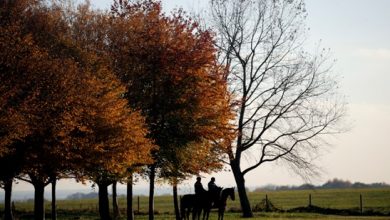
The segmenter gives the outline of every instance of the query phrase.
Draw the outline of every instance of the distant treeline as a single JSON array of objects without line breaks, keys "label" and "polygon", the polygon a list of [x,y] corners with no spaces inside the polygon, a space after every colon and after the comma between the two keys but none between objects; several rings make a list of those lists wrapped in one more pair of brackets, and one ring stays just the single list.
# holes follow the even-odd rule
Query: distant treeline
[{"label": "distant treeline", "polygon": [[254,191],[275,190],[296,190],[315,189],[327,189],[358,188],[379,188],[390,187],[390,185],[386,183],[382,182],[383,183],[372,183],[368,184],[360,182],[356,182],[352,183],[351,181],[339,179],[336,178],[328,181],[322,185],[318,185],[318,186],[312,184],[306,183],[298,186],[290,185],[279,186],[277,185],[268,185],[256,188]]},{"label": "distant treeline", "polygon": [[98,193],[94,192],[88,193],[82,193],[78,192],[67,196],[66,199],[74,200],[85,199],[91,199],[98,198]]},{"label": "distant treeline", "polygon": [[[253,192],[268,190],[297,190],[318,189],[332,189],[355,188],[383,188],[390,187],[390,184],[384,183],[385,182],[379,183],[371,183],[369,184],[360,182],[356,182],[352,183],[351,181],[339,179],[335,178],[336,179],[329,180],[325,183],[321,185],[315,185],[306,183],[298,186],[292,185],[286,185],[280,186],[271,184],[255,188]],[[71,194],[66,197],[66,199],[74,200],[85,199],[92,199],[98,197],[98,193],[94,192],[88,193],[84,193],[76,192],[78,193]]]}]

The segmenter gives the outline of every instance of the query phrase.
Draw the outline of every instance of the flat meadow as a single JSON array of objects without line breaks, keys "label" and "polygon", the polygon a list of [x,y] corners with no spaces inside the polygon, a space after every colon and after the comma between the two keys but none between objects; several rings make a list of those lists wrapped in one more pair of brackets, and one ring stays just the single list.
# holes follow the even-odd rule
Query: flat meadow
[{"label": "flat meadow", "polygon": [[[270,191],[263,191],[249,192],[249,197],[253,208],[263,202],[267,194],[268,200],[278,209],[282,212],[255,212],[255,219],[287,219],[291,220],[300,219],[362,219],[390,219],[390,188],[372,188],[368,189],[336,189],[302,190]],[[97,210],[98,204],[97,199],[84,199],[80,200],[57,200],[58,219],[98,219],[98,214]],[[356,216],[324,215],[315,213],[287,212],[287,210],[299,207],[307,207],[309,203],[309,195],[311,195],[311,205],[323,208],[337,209],[360,210],[360,194],[362,197],[363,213],[374,212],[379,212],[388,216]],[[155,207],[156,219],[174,219],[173,212],[173,199],[171,195],[155,196]],[[148,196],[134,196],[133,201],[133,205],[136,219],[147,219],[148,200]],[[15,201],[16,214],[20,216],[20,219],[29,219],[29,213],[32,213],[33,207],[33,200],[26,201]],[[228,200],[225,219],[236,219],[240,218],[238,196],[236,191],[236,201]],[[123,220],[126,214],[126,200],[125,196],[119,196],[118,202]],[[46,201],[46,206],[47,218],[50,219],[50,201]],[[214,211],[211,215],[211,219],[216,219],[217,215]],[[1,211],[4,204],[0,204]]]}]

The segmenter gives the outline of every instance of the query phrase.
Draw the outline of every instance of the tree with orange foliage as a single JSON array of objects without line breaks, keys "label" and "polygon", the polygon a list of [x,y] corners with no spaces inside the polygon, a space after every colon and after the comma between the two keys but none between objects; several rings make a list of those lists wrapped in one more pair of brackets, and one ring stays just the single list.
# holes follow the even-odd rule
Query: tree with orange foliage
[{"label": "tree with orange foliage", "polygon": [[[11,130],[5,129],[6,133],[1,136],[3,152],[14,151],[7,149],[19,139],[23,157],[17,162],[23,166],[21,172],[24,176],[20,178],[33,184],[35,189],[35,197],[34,211],[35,219],[44,219],[43,193],[45,185],[49,183],[52,177],[65,173],[73,173],[79,176],[89,176],[94,178],[103,194],[107,195],[107,185],[99,180],[107,174],[113,175],[124,172],[128,166],[138,162],[151,163],[150,152],[154,145],[144,137],[147,133],[142,118],[139,113],[129,110],[127,102],[123,97],[124,87],[112,72],[104,59],[92,52],[81,48],[71,37],[69,26],[63,19],[61,8],[28,1],[16,1],[5,15],[1,28],[0,41],[2,55],[0,60],[1,78],[7,80],[7,85],[1,87],[1,122],[11,120],[8,113],[13,110],[23,116],[24,126],[28,132],[20,132],[18,139],[10,138]],[[102,219],[108,219],[108,201],[101,200],[100,207]]]},{"label": "tree with orange foliage", "polygon": [[[127,101],[118,96],[124,92],[124,87],[119,84],[119,80],[109,79],[110,85],[101,85],[102,89],[95,91],[91,90],[90,94],[101,96],[99,99],[87,101],[83,108],[80,124],[83,128],[78,131],[76,137],[72,137],[73,144],[77,146],[86,146],[95,150],[89,151],[81,151],[77,153],[84,162],[81,166],[75,168],[76,172],[95,182],[99,188],[99,212],[102,219],[110,219],[109,213],[108,194],[107,187],[115,181],[126,177],[127,168],[135,164],[143,163],[148,164],[153,162],[150,156],[150,152],[154,147],[149,140],[145,138],[147,131],[145,126],[143,117],[137,112],[132,112],[127,109]],[[86,87],[92,88],[100,82],[92,82],[92,85]],[[109,75],[105,72],[104,76]]]},{"label": "tree with orange foliage", "polygon": [[[10,153],[2,156],[0,160],[8,166],[7,172],[1,175],[6,187],[6,219],[12,219],[10,207],[10,200],[13,178],[22,172],[23,167],[29,162],[26,157],[31,146],[27,145],[26,140],[31,138],[34,133],[39,133],[36,123],[44,121],[34,113],[42,107],[36,103],[44,100],[40,98],[48,94],[40,89],[48,84],[44,84],[53,74],[46,74],[49,72],[55,73],[59,65],[54,65],[53,59],[49,59],[47,52],[36,45],[30,34],[25,32],[23,24],[23,20],[19,16],[29,14],[30,11],[24,9],[28,6],[28,2],[18,1],[20,2],[4,2],[1,6],[1,27],[0,35],[1,59],[0,63],[2,87],[1,88],[1,123],[6,126],[2,126],[2,142],[1,147]],[[43,203],[43,185],[41,197]],[[47,103],[42,102],[42,106]]]},{"label": "tree with orange foliage", "polygon": [[[162,13],[160,3],[153,1],[139,1],[135,3],[130,3],[126,1],[118,1],[112,7],[112,15],[107,35],[110,43],[108,47],[114,70],[127,86],[126,96],[131,106],[142,111],[150,131],[149,137],[159,146],[159,150],[154,152],[155,163],[149,167],[150,190],[149,201],[149,219],[153,219],[153,210],[154,182],[157,174],[170,179],[177,179],[192,174],[202,172],[208,172],[222,167],[220,160],[221,154],[230,144],[232,137],[229,122],[233,118],[229,104],[229,98],[224,71],[217,65],[212,33],[200,29],[197,23],[188,18],[183,12],[179,11],[168,17]],[[208,160],[206,164],[200,165],[197,159]],[[192,161],[189,155],[194,156]]]},{"label": "tree with orange foliage", "polygon": [[[18,27],[10,25],[6,25],[11,19],[9,15],[11,11],[4,2],[1,2],[0,7],[0,95],[0,168],[0,186],[5,189],[4,210],[4,220],[12,220],[13,216],[11,206],[11,202],[12,186],[14,178],[21,172],[21,158],[23,154],[20,143],[30,132],[27,122],[27,117],[21,113],[20,109],[24,109],[22,100],[23,94],[22,77],[18,77],[14,67],[17,62],[23,63],[23,60],[19,57],[19,61],[15,59],[14,52],[18,50],[20,54],[24,53],[28,53],[28,37],[21,37],[15,32],[19,32]],[[20,47],[21,44],[27,44],[25,48]]]}]

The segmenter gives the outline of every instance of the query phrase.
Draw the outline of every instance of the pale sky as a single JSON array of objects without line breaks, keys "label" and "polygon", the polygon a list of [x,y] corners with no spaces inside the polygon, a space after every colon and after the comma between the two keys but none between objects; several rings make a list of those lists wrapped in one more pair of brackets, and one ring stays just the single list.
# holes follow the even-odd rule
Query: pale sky
[{"label": "pale sky", "polygon": [[[328,149],[318,163],[325,170],[320,179],[314,179],[313,183],[319,184],[333,178],[339,178],[352,181],[359,181],[367,183],[378,182],[390,182],[390,57],[390,0],[306,0],[308,14],[307,25],[310,29],[308,34],[309,42],[318,43],[321,39],[321,46],[332,50],[332,55],[337,61],[333,70],[340,75],[342,91],[348,102],[348,120],[352,125],[352,129],[347,133],[339,135],[336,139],[331,139],[332,147]],[[288,185],[305,183],[298,176],[292,173],[285,167],[281,167],[276,164],[270,164],[261,167],[246,176],[246,182],[248,186],[258,186],[270,184]],[[176,7],[182,7],[186,10],[192,11],[207,6],[207,0],[162,0],[164,8],[167,12]],[[224,186],[234,186],[233,174],[226,172],[212,175],[216,177],[217,184]],[[59,184],[58,189],[68,189],[81,188],[79,184],[63,181]],[[96,0],[91,0],[92,4],[100,8],[108,8],[110,1]],[[33,189],[29,185],[20,183],[16,186],[15,190]],[[183,185],[190,188],[194,182],[194,178]],[[207,183],[210,176],[205,175],[206,179],[202,182]],[[138,186],[146,186],[146,182],[140,182]]]}]

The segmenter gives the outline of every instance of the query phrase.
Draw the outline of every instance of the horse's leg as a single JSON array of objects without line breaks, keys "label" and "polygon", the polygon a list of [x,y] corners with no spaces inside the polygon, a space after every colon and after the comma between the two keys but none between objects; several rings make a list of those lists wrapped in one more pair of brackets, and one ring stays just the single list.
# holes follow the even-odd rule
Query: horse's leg
[{"label": "horse's leg", "polygon": [[194,207],[192,213],[192,219],[195,220],[197,219],[198,220],[200,219],[200,215],[201,209],[197,208],[199,207]]},{"label": "horse's leg", "polygon": [[184,216],[186,216],[185,212],[186,214],[186,209],[184,208],[183,207],[180,211],[180,219],[182,220],[186,220],[186,217]]},{"label": "horse's leg", "polygon": [[224,216],[225,207],[221,207],[218,212],[218,220],[223,220]]},{"label": "horse's leg", "polygon": [[194,207],[192,211],[192,220],[195,220],[196,212],[196,208]]},{"label": "horse's leg", "polygon": [[203,220],[205,220],[208,212],[207,213],[207,208],[203,208]]},{"label": "horse's leg", "polygon": [[190,220],[190,216],[191,208],[188,208],[186,213],[185,214],[185,218],[186,220]]}]

